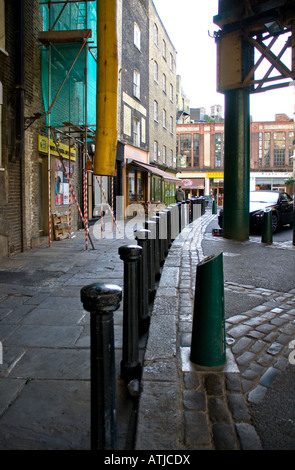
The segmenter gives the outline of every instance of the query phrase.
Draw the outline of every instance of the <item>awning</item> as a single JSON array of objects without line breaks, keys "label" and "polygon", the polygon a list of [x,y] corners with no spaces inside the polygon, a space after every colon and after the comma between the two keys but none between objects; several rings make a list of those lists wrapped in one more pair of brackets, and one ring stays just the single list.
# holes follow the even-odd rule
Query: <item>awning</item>
[{"label": "awning", "polygon": [[205,183],[204,178],[185,178],[187,179],[182,179],[181,181],[183,189],[204,189],[205,187]]},{"label": "awning", "polygon": [[132,166],[136,166],[140,167],[145,170],[158,176],[163,177],[164,181],[173,182],[181,184],[181,180],[178,178],[169,173],[162,170],[152,165],[147,164],[140,162],[134,161],[134,159],[130,165]]}]

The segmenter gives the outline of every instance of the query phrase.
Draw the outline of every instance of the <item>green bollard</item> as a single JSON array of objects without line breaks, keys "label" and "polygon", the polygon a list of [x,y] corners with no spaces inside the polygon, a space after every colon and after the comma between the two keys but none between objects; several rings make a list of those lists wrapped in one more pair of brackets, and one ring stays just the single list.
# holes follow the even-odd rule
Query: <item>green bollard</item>
[{"label": "green bollard", "polygon": [[212,214],[217,214],[217,200],[215,199],[213,199],[212,204]]},{"label": "green bollard", "polygon": [[202,262],[198,264],[197,270],[192,334],[190,360],[197,365],[208,367],[220,366],[224,364],[226,360],[225,327],[224,310],[224,288],[223,265],[223,257],[221,252],[219,255],[213,255],[208,257]]},{"label": "green bollard", "polygon": [[262,243],[271,244],[272,244],[273,240],[272,223],[272,210],[268,208],[264,211],[262,227],[262,240],[261,238]]}]

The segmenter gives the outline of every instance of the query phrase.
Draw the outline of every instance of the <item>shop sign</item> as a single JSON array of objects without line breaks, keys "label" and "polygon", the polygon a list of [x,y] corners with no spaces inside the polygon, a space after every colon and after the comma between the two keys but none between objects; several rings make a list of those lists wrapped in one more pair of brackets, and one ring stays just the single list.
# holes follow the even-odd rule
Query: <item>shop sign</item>
[{"label": "shop sign", "polygon": [[[48,138],[44,136],[38,135],[38,150],[39,152],[48,154]],[[63,158],[68,159],[69,159],[69,146],[61,143],[60,142],[59,147],[60,153]],[[53,156],[59,156],[59,153],[53,140],[51,138],[50,141],[50,154]],[[75,161],[76,157],[76,149],[72,147],[71,146],[71,151],[70,155],[71,159]]]},{"label": "shop sign", "polygon": [[193,183],[191,179],[183,179],[182,181],[182,185],[187,188],[192,186]]},{"label": "shop sign", "polygon": [[207,172],[207,178],[219,178],[223,179],[224,177],[224,173],[222,172]]}]

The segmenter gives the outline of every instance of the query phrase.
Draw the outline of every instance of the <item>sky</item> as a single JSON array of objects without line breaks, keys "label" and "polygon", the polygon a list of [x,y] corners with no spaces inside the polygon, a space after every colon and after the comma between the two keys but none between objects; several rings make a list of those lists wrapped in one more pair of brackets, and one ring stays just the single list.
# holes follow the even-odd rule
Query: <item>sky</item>
[{"label": "sky", "polygon": [[[182,90],[189,100],[191,108],[204,107],[209,115],[211,105],[221,104],[224,114],[224,95],[216,91],[217,85],[217,48],[213,33],[219,29],[217,25],[213,23],[213,17],[218,14],[218,0],[208,0],[204,2],[200,0],[153,0],[154,4],[172,43],[177,51],[177,74],[181,76]],[[250,112],[253,121],[273,121],[277,113],[284,113],[293,118],[295,105],[294,98],[294,85],[250,95]],[[269,64],[267,61],[267,69]]]}]

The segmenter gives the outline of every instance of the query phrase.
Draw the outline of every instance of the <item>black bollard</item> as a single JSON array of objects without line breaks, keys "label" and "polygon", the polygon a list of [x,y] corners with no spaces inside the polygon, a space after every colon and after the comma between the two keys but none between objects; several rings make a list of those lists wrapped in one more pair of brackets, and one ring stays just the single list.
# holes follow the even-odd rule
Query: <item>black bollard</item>
[{"label": "black bollard", "polygon": [[183,203],[179,202],[176,204],[178,205],[179,217],[179,228],[178,232],[179,234],[182,230],[182,204]]},{"label": "black bollard", "polygon": [[167,231],[167,217],[165,211],[161,211],[156,213],[157,216],[159,216],[159,237],[160,257],[160,267],[164,264],[166,253]]},{"label": "black bollard", "polygon": [[167,234],[167,236],[165,242],[165,256],[167,256],[171,245],[171,210],[168,208],[167,208],[162,212],[166,213]]},{"label": "black bollard", "polygon": [[155,253],[155,244],[156,226],[156,222],[154,221],[149,220],[145,222],[145,228],[149,230],[150,232],[148,240],[148,278],[149,298],[150,302],[154,299],[155,293],[155,263],[154,265],[155,256],[154,251]]},{"label": "black bollard", "polygon": [[120,257],[124,262],[124,286],[123,309],[123,349],[121,365],[121,378],[127,383],[140,378],[141,370],[139,359],[139,346],[138,342],[139,338],[138,327],[138,307],[139,303],[138,290],[139,285],[138,280],[139,276],[138,275],[139,269],[138,262],[142,254],[142,248],[137,245],[127,245],[119,247],[119,253]]},{"label": "black bollard", "polygon": [[139,313],[138,317],[139,323],[139,335],[148,330],[149,322],[150,319],[149,314],[149,296],[148,273],[148,246],[149,238],[151,231],[146,229],[142,229],[135,232],[135,238],[137,242],[142,249],[142,255],[139,261],[139,273],[140,271],[139,279]]},{"label": "black bollard", "polygon": [[272,244],[273,240],[272,220],[272,211],[269,207],[264,210],[262,226],[262,235],[261,239],[262,243],[271,244]]},{"label": "black bollard", "polygon": [[159,280],[160,276],[160,246],[159,231],[160,217],[158,216],[154,216],[150,219],[156,222],[156,228],[155,245],[155,249],[154,253],[155,257],[155,279],[158,280]]},{"label": "black bollard", "polygon": [[179,233],[179,210],[178,203],[176,204],[175,202],[175,204],[171,206],[171,242],[173,242],[177,237]]},{"label": "black bollard", "polygon": [[122,289],[116,285],[95,283],[81,288],[81,299],[83,306],[90,314],[91,368],[91,450],[116,450],[117,446],[116,400],[115,358],[114,343],[114,335],[113,312],[119,308],[122,297]]}]

